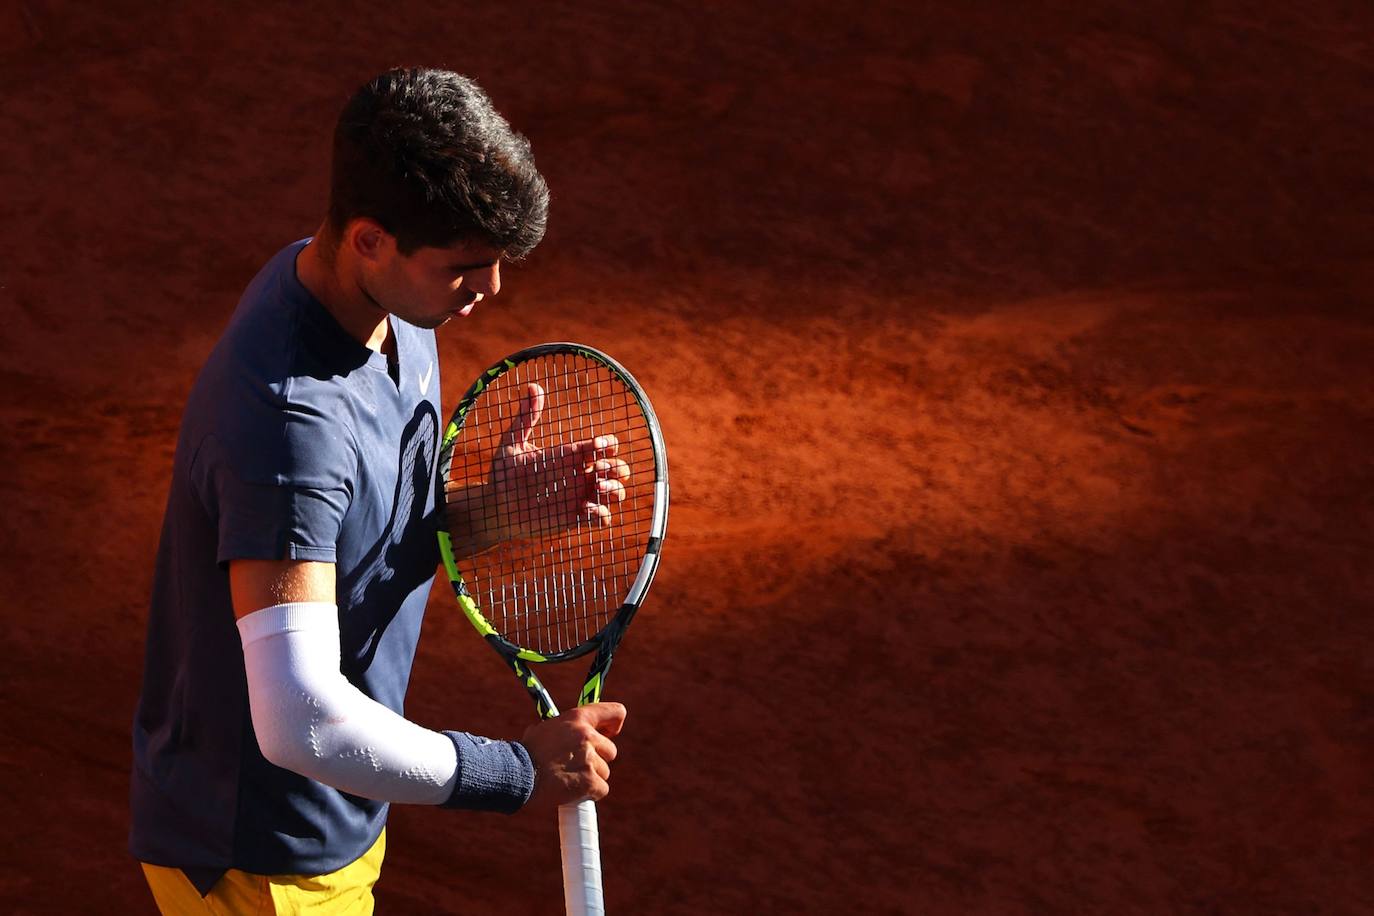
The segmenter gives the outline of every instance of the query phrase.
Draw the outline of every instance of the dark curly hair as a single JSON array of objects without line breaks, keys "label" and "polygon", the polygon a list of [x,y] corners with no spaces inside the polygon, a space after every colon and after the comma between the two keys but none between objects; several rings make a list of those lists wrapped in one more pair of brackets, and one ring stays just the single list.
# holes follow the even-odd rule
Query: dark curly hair
[{"label": "dark curly hair", "polygon": [[548,187],[535,166],[529,142],[495,111],[488,96],[473,80],[453,72],[425,68],[391,69],[360,88],[343,109],[335,128],[328,224],[339,235],[350,219],[364,216],[375,220],[396,239],[399,252],[409,255],[421,247],[446,247],[462,240],[475,240],[502,250],[508,259],[520,259],[537,245],[545,233],[549,200]]}]

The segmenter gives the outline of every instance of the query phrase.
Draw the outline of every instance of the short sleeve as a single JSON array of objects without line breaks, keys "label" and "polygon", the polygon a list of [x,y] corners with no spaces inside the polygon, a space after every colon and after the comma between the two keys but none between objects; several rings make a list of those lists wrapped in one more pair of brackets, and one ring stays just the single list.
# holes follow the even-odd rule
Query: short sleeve
[{"label": "short sleeve", "polygon": [[191,486],[217,528],[216,560],[221,566],[237,559],[285,559],[335,562],[338,537],[352,498],[357,467],[356,446],[341,425],[325,416],[261,404],[256,422],[231,424],[227,429],[206,436],[191,467]]}]

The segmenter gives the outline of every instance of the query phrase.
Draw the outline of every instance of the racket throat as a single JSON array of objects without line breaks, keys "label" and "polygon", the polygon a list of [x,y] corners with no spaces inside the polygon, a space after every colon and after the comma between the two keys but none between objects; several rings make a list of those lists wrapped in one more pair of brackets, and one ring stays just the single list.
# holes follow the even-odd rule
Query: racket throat
[{"label": "racket throat", "polygon": [[[519,658],[502,651],[498,645],[498,650],[506,659],[514,674],[521,682],[535,704],[538,715],[541,720],[559,716],[559,711],[550,694],[528,664]],[[493,637],[487,637],[490,642]]]}]

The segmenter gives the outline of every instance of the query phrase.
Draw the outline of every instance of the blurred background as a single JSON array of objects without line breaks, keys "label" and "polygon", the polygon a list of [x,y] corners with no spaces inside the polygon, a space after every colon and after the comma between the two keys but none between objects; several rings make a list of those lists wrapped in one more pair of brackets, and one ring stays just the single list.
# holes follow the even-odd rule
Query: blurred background
[{"label": "blurred background", "polygon": [[[1347,2],[863,3],[297,3],[0,1],[0,592],[3,608],[0,909],[17,913],[152,912],[140,873],[125,851],[129,726],[139,685],[147,591],[184,395],[246,284],[269,256],[321,222],[332,121],[356,86],[392,65],[445,66],[476,78],[532,145],[554,195],[549,235],[492,302],[439,332],[446,407],[484,365],[525,344],[570,338],[612,352],[652,395],[669,443],[674,502],[659,580],[618,656],[606,693],[631,709],[601,826],[608,904],[615,913],[1357,913],[1374,911],[1374,573],[1374,258],[1370,124],[1374,117],[1374,9]],[[396,807],[378,896],[381,913],[556,913],[562,901],[554,823]],[[528,700],[439,586],[434,591],[407,707],[419,723],[516,738],[531,718]],[[566,698],[581,669],[550,679]]]}]

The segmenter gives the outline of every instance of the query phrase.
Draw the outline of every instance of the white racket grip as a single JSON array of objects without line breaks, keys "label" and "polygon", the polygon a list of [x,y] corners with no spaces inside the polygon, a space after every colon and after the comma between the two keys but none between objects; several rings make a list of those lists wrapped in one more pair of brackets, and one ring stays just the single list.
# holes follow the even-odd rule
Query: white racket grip
[{"label": "white racket grip", "polygon": [[566,912],[568,916],[603,916],[605,911],[603,900],[598,828],[595,801],[585,800],[575,805],[564,805],[559,807],[559,824],[562,853]]}]

